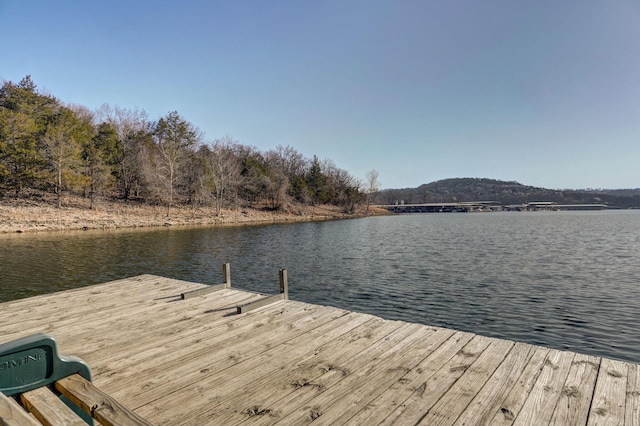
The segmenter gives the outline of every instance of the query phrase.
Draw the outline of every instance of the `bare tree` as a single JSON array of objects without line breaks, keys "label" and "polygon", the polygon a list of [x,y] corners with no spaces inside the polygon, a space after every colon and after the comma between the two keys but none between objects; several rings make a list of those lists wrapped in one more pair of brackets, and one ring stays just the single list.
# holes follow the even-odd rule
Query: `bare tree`
[{"label": "bare tree", "polygon": [[[61,196],[64,186],[72,181],[80,175],[78,170],[81,163],[81,146],[76,136],[72,123],[67,120],[71,117],[63,117],[58,123],[49,125],[42,139],[45,150],[46,157],[53,171],[53,176],[54,190],[57,196],[57,207],[61,208]],[[68,110],[61,113],[66,116],[70,116],[70,111]]]},{"label": "bare tree", "polygon": [[323,192],[326,198],[327,202],[337,205],[342,206],[343,210],[348,213],[352,213],[355,209],[356,204],[361,201],[361,194],[360,190],[361,184],[359,180],[350,175],[347,171],[338,167],[332,159],[324,159],[321,163],[321,172],[324,177]]},{"label": "bare tree", "polygon": [[366,189],[365,187],[366,199],[366,214],[368,214],[369,208],[376,195],[380,188],[380,183],[378,179],[379,175],[375,169],[371,169],[373,170],[367,172],[365,176],[366,182],[365,181]]},{"label": "bare tree", "polygon": [[290,146],[284,147],[280,145],[266,153],[266,160],[270,170],[269,178],[269,197],[272,208],[276,209],[280,209],[287,205],[290,201],[291,196],[298,198],[300,189],[296,185],[299,176],[303,176],[306,168],[306,161],[302,155]]},{"label": "bare tree", "polygon": [[224,138],[215,140],[212,146],[205,145],[200,148],[199,154],[202,158],[204,172],[201,178],[201,185],[210,191],[213,197],[216,215],[220,215],[223,205],[233,205],[236,201],[238,188],[242,179],[241,173],[242,169],[238,156],[238,142],[228,135]]},{"label": "bare tree", "polygon": [[304,203],[309,202],[310,197],[307,185],[304,179],[309,163],[307,159],[300,153],[290,146],[284,147],[280,145],[273,150],[267,152],[266,156],[268,164],[273,171],[271,180],[274,182],[275,192],[275,204],[281,206],[289,202],[291,197]]},{"label": "bare tree", "polygon": [[289,146],[284,147],[279,144],[275,149],[268,152],[267,157],[274,165],[280,168],[287,177],[298,175],[303,175],[306,169],[308,162],[301,153],[297,152],[293,147]]},{"label": "bare tree", "polygon": [[148,147],[151,134],[151,124],[145,111],[136,109],[126,109],[118,107],[112,108],[105,103],[96,111],[99,119],[111,125],[116,132],[118,140],[115,160],[118,165],[116,174],[122,195],[125,200],[129,200],[133,192],[139,192],[143,182],[143,169],[150,169]]},{"label": "bare tree", "polygon": [[350,173],[343,169],[338,169],[336,175],[336,179],[338,186],[338,191],[337,196],[339,204],[343,206],[344,212],[353,213],[357,204],[361,202],[362,195],[360,189],[362,185],[359,179],[353,177]]}]

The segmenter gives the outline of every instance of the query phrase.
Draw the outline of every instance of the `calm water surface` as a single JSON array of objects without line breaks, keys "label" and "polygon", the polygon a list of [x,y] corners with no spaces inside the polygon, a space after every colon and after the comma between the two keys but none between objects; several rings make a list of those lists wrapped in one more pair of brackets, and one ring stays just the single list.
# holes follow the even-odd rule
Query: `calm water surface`
[{"label": "calm water surface", "polygon": [[0,235],[0,302],[147,273],[212,284],[221,283],[221,264],[231,262],[233,287],[269,293],[278,292],[278,269],[288,269],[291,299],[371,313],[383,317],[451,328],[578,352],[640,362],[640,211],[616,211],[608,212],[563,212],[460,214],[418,214],[328,222],[262,226],[65,233]]}]

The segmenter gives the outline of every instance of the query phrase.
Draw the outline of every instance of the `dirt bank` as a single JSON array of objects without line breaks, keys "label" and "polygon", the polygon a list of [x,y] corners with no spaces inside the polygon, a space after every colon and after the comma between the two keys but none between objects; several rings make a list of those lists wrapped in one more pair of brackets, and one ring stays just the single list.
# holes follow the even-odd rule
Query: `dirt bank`
[{"label": "dirt bank", "polygon": [[[63,205],[59,210],[51,199],[27,198],[6,198],[0,200],[0,233],[35,232],[92,229],[107,229],[188,225],[270,223],[313,221],[352,218],[364,215],[364,208],[353,214],[345,214],[336,206],[295,206],[284,212],[274,212],[255,209],[223,210],[219,216],[209,207],[194,208],[190,207],[172,207],[170,216],[168,216],[166,207],[145,205],[132,202],[111,201],[103,200],[99,201],[94,209],[89,209],[89,201],[80,197],[70,197],[63,200]],[[373,210],[369,214],[383,214],[386,212]]]}]

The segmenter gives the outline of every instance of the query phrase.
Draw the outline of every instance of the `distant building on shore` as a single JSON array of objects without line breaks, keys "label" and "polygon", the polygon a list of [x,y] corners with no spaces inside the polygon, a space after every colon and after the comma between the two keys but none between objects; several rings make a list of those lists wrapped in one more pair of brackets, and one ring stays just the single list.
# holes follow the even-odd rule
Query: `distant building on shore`
[{"label": "distant building on shore", "polygon": [[378,207],[384,208],[395,213],[415,213],[468,212],[485,212],[508,211],[557,211],[580,210],[604,210],[609,207],[605,204],[559,204],[555,202],[542,201],[519,204],[504,205],[495,201],[483,201],[438,203],[406,204],[402,201],[392,205],[379,205]]},{"label": "distant building on shore", "polygon": [[508,211],[551,211],[584,210],[604,210],[609,207],[605,204],[559,204],[555,202],[530,202],[520,205],[507,205],[504,209]]}]

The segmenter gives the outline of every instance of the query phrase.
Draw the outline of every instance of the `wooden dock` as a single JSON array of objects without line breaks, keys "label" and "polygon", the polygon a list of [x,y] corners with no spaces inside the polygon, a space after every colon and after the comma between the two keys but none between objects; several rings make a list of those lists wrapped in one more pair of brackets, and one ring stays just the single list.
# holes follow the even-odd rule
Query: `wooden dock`
[{"label": "wooden dock", "polygon": [[0,344],[38,331],[55,335],[61,354],[81,356],[92,368],[94,384],[154,424],[182,425],[281,424],[366,425],[380,424],[475,425],[640,425],[640,367],[635,364],[486,337],[458,331],[384,319],[375,316],[283,299],[239,315],[237,306],[262,299],[263,295],[227,288],[182,300],[181,293],[206,288],[201,284],[145,275],[138,277],[0,304]]}]

